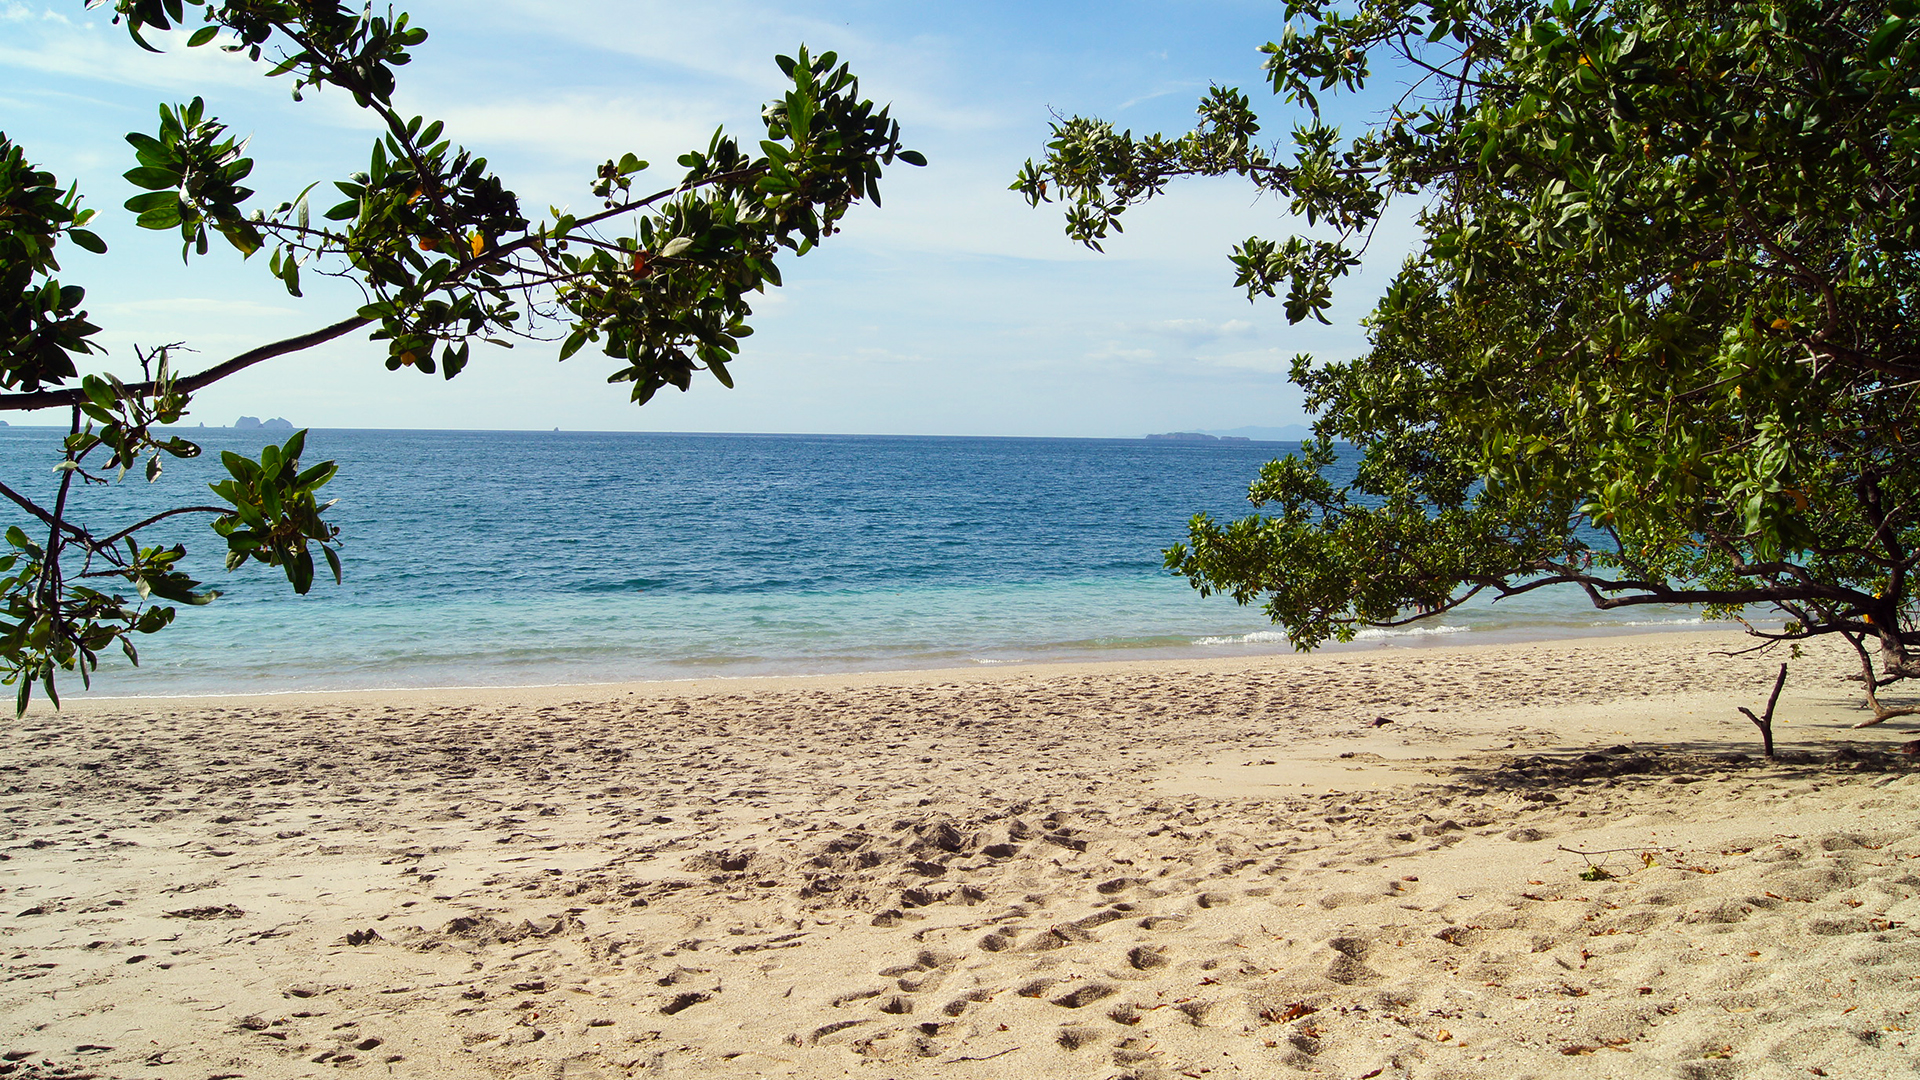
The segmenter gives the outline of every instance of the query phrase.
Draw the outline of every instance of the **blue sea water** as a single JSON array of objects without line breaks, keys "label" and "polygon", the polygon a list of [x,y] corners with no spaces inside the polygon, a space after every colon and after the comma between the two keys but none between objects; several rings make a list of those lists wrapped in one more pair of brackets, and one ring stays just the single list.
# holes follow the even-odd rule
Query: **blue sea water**
[{"label": "blue sea water", "polygon": [[[182,609],[172,629],[136,640],[143,662],[135,669],[115,652],[97,674],[95,694],[251,693],[283,690],[576,683],[645,679],[842,672],[1070,660],[1285,652],[1285,641],[1258,611],[1219,597],[1204,599],[1161,568],[1161,550],[1182,538],[1192,513],[1243,516],[1247,481],[1287,444],[1184,444],[1130,440],[349,430],[313,430],[305,460],[338,460],[330,518],[342,528],[345,584],[322,578],[307,597],[294,596],[278,572],[257,564],[231,574],[221,569],[222,540],[191,518],[153,529],[148,541],[186,542],[191,573],[224,592],[210,607]],[[1369,633],[1357,646],[1561,636],[1697,624],[1687,610],[1596,613],[1577,594],[1546,590],[1497,605],[1479,604],[1409,631]],[[156,485],[135,478],[79,495],[75,519],[106,532],[167,506],[203,501],[222,449],[254,454],[274,433],[207,428],[181,431],[207,450],[200,459],[172,462]],[[60,432],[44,428],[0,428],[0,475],[15,487],[50,499]]]}]

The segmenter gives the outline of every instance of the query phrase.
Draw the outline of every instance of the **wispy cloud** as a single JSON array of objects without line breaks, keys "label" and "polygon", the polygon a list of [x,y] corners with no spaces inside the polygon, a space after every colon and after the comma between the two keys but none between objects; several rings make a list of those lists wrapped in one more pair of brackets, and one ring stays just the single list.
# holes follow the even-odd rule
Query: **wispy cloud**
[{"label": "wispy cloud", "polygon": [[1146,102],[1178,94],[1196,95],[1209,85],[1200,79],[1193,81],[1183,81],[1159,87],[1124,101],[1116,107],[1116,111],[1126,111]]},{"label": "wispy cloud", "polygon": [[1085,353],[1085,359],[1102,362],[1121,361],[1135,363],[1147,363],[1159,360],[1161,356],[1156,350],[1127,345],[1116,341],[1108,341]]},{"label": "wispy cloud", "polygon": [[1198,357],[1194,362],[1211,367],[1268,373],[1284,376],[1291,370],[1294,351],[1280,348],[1270,348],[1255,350],[1246,350]]},{"label": "wispy cloud", "polygon": [[778,90],[783,78],[770,61],[772,55],[807,41],[819,49],[866,44],[858,35],[824,21],[795,15],[776,6],[721,0],[694,5],[646,0],[584,0],[558,5],[542,0],[497,0],[469,5],[473,14],[538,29],[545,35],[562,38],[579,47],[644,59],[651,66],[759,89],[764,95]]},{"label": "wispy cloud", "polygon": [[36,8],[23,3],[10,2],[0,7],[0,21],[15,22],[26,22],[30,21],[51,22],[70,25],[71,21],[63,14],[50,8]]},{"label": "wispy cloud", "polygon": [[[447,123],[448,136],[472,147],[490,147],[504,144],[539,150],[549,162],[594,162],[629,151],[649,153],[672,170],[672,156],[705,143],[715,125],[710,121],[716,110],[698,101],[677,101],[664,105],[630,99],[591,98],[585,95],[565,94],[546,97],[520,97],[510,101],[428,105],[427,110]],[[756,132],[737,132],[749,141],[765,136]]]},{"label": "wispy cloud", "polygon": [[1257,328],[1253,322],[1241,319],[1231,319],[1220,321],[1192,318],[1182,318],[1151,323],[1141,328],[1150,333],[1175,340],[1190,347],[1221,340],[1250,338],[1256,336]]},{"label": "wispy cloud", "polygon": [[167,55],[148,54],[124,41],[124,32],[93,16],[77,23],[62,17],[17,20],[9,8],[6,19],[19,27],[0,48],[0,67],[94,82],[172,91],[240,86],[258,87],[261,70],[244,59],[212,47],[186,49],[186,31],[149,32],[148,40]]}]

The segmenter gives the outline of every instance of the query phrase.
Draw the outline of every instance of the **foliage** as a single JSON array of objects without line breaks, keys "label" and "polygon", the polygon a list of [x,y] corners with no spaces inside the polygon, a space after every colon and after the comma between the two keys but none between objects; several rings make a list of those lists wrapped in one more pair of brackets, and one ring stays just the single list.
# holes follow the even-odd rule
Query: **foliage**
[{"label": "foliage", "polygon": [[[267,77],[289,77],[294,98],[329,89],[347,94],[383,126],[364,169],[331,184],[343,199],[313,214],[307,190],[268,211],[249,208],[252,159],[201,99],[160,106],[157,132],[128,134],[135,162],[124,178],[142,190],[124,205],[142,228],[178,232],[185,262],[208,254],[216,237],[247,258],[266,250],[266,268],[297,298],[303,273],[337,276],[358,284],[366,303],[307,334],[261,345],[192,375],[173,372],[169,345],[136,351],[140,380],[80,373],[77,358],[100,352],[80,287],[57,281],[59,244],[105,253],[76,191],[30,165],[23,149],[0,137],[0,410],[63,409],[71,419],[52,499],[39,500],[0,482],[0,494],[47,528],[44,542],[14,527],[0,561],[0,668],[23,710],[36,684],[57,702],[56,672],[75,671],[89,681],[100,651],[116,643],[137,663],[130,634],[160,631],[175,617],[169,603],[204,604],[216,595],[178,569],[183,547],[140,547],[137,534],[177,515],[205,515],[226,545],[228,570],[256,561],[280,568],[299,594],[312,587],[317,551],[339,579],[338,533],[318,493],[336,473],[332,462],[302,465],[305,432],[252,458],[223,454],[228,478],[210,486],[220,505],[180,506],[111,533],[77,525],[75,503],[87,488],[120,480],[136,466],[154,482],[166,457],[195,457],[198,446],[156,430],[186,416],[194,392],[240,370],[366,329],[389,366],[455,378],[469,362],[473,341],[559,340],[562,360],[595,343],[639,404],[669,385],[686,391],[700,370],[731,387],[729,364],[750,332],[751,295],[781,283],[777,256],[805,254],[834,233],[855,202],[878,199],[883,166],[926,161],[902,145],[888,110],[860,97],[858,81],[832,52],[775,58],[793,87],[766,108],[757,154],[723,132],[678,159],[679,175],[649,192],[635,185],[649,165],[630,153],[608,160],[589,181],[600,209],[533,220],[484,159],[453,143],[442,121],[400,114],[392,104],[396,74],[428,36],[406,16],[310,0],[110,0],[115,16],[139,46],[157,52],[155,31],[186,30],[188,48],[216,47],[265,65]],[[132,586],[137,599],[92,587]]]},{"label": "foliage", "polygon": [[[1325,318],[1335,281],[1350,270],[1395,198],[1415,201],[1422,242],[1367,319],[1370,350],[1349,362],[1296,361],[1293,374],[1317,416],[1315,442],[1264,469],[1249,497],[1267,512],[1225,525],[1200,516],[1167,562],[1202,591],[1261,601],[1298,647],[1351,638],[1356,628],[1430,618],[1484,592],[1499,598],[1554,585],[1578,587],[1601,609],[1678,602],[1744,621],[1755,606],[1785,623],[1746,625],[1769,642],[1839,634],[1858,650],[1875,721],[1895,714],[1874,691],[1920,670],[1914,573],[1920,560],[1920,458],[1905,441],[1920,434],[1920,201],[1920,2],[1897,0],[1707,3],[1694,0],[1363,0],[1355,5],[1298,0],[1282,40],[1264,47],[1272,90],[1303,111],[1289,160],[1256,145],[1259,125],[1244,94],[1216,87],[1188,136],[1139,138],[1078,116],[1056,124],[1046,157],[1015,182],[1032,202],[1064,200],[1069,235],[1096,248],[1133,208],[1181,176],[1235,174],[1282,198],[1309,231],[1280,243],[1250,238],[1232,256],[1249,297],[1284,295],[1288,319]],[[1366,130],[1349,139],[1323,121],[1317,94],[1368,90],[1377,64],[1402,80]],[[1345,484],[1329,477],[1346,460],[1356,470]]]}]

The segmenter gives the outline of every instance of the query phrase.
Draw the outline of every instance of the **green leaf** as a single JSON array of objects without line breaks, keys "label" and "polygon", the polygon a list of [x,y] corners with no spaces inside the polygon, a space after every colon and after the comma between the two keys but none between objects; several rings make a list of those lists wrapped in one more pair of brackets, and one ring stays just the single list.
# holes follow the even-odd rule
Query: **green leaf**
[{"label": "green leaf", "polygon": [[297,594],[304,595],[310,591],[314,574],[314,564],[310,552],[302,548],[294,558],[287,563],[287,575]]},{"label": "green leaf", "polygon": [[1909,28],[1909,20],[1898,15],[1893,15],[1888,17],[1869,39],[1866,55],[1870,62],[1879,63],[1889,58],[1907,35]]},{"label": "green leaf", "polygon": [[137,159],[144,165],[163,165],[173,160],[173,155],[162,142],[142,132],[130,132],[125,135],[125,140],[135,148]]},{"label": "green leaf", "polygon": [[177,189],[183,178],[182,172],[174,168],[150,166],[141,166],[124,173],[126,179],[137,186],[153,190]]},{"label": "green leaf", "polygon": [[157,191],[151,193],[135,196],[126,200],[124,205],[127,210],[137,213],[142,213],[162,209],[173,210],[177,214],[179,204],[178,195],[173,191]]},{"label": "green leaf", "polygon": [[106,380],[96,376],[87,376],[82,381],[82,391],[92,403],[104,409],[111,409],[116,405],[118,400],[113,388]]}]

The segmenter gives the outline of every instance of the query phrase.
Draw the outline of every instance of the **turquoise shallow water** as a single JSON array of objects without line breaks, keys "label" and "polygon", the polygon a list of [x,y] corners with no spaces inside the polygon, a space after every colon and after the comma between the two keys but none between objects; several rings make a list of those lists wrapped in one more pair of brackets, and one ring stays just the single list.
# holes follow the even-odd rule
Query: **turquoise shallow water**
[{"label": "turquoise shallow water", "polygon": [[[183,524],[156,537],[186,541],[196,574],[226,593],[210,607],[182,611],[173,629],[140,641],[142,666],[106,659],[95,692],[119,695],[465,685],[514,685],[981,665],[1033,661],[1285,652],[1285,642],[1256,610],[1202,597],[1160,568],[1160,550],[1183,537],[1190,514],[1244,515],[1246,481],[1285,444],[1176,444],[1107,440],[317,430],[310,434],[308,460],[339,460],[331,518],[342,526],[347,580],[297,598],[265,567],[226,574],[216,556],[222,544],[202,526]],[[1546,591],[1497,605],[1479,605],[1410,631],[1368,633],[1354,648],[1697,626],[1685,610],[1596,613],[1575,593]],[[104,528],[201,496],[223,448],[257,453],[262,433],[196,428],[205,457],[173,464],[157,486],[133,481],[85,493],[79,520]],[[0,428],[0,476],[48,478],[59,433],[49,429]]]}]

